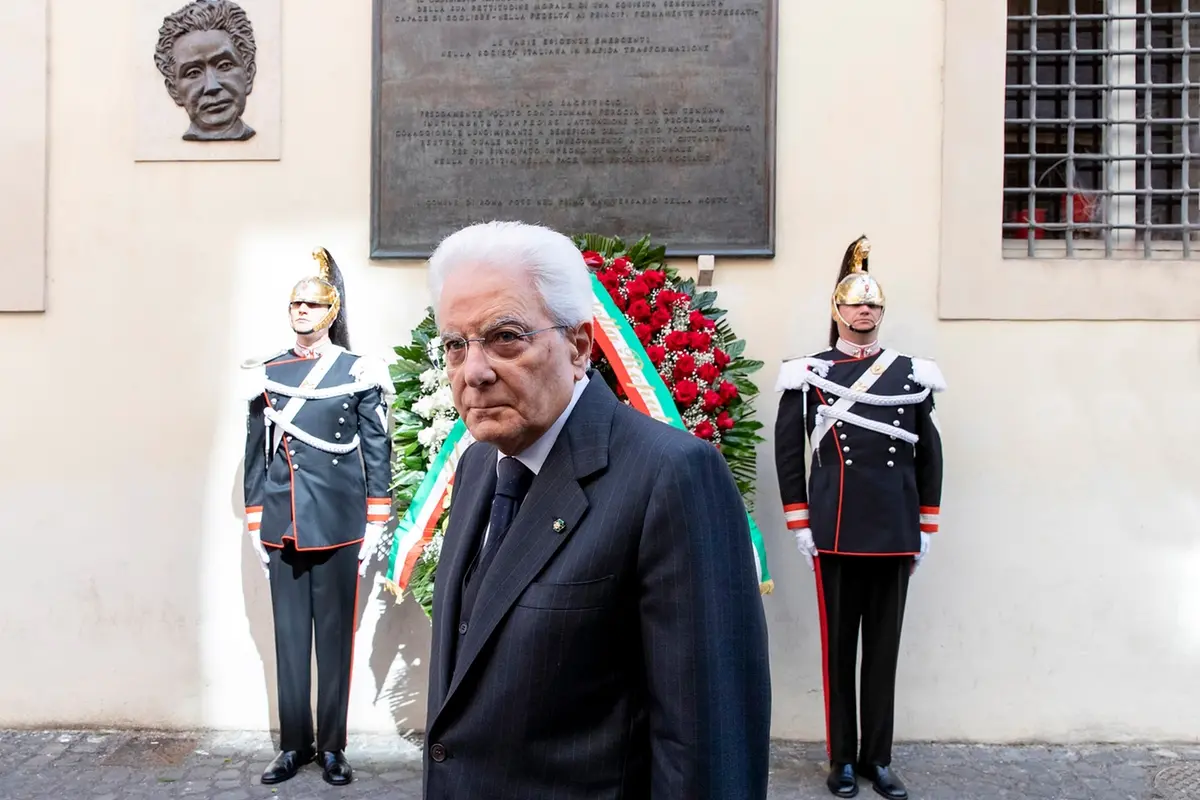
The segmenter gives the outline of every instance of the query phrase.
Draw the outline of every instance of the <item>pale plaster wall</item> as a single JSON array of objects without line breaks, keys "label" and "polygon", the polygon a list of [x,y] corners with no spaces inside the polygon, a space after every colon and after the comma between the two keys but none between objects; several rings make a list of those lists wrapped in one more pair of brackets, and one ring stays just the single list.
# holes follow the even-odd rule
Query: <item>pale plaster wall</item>
[{"label": "pale plaster wall", "polygon": [[[281,162],[134,164],[129,142],[134,96],[126,82],[133,3],[53,2],[50,27],[48,307],[44,315],[0,315],[6,379],[0,406],[0,527],[9,550],[0,562],[0,725],[142,725],[262,728],[274,722],[274,660],[267,588],[240,529],[243,410],[231,387],[241,358],[287,343],[281,299],[318,244],[330,248],[346,273],[355,347],[376,351],[404,338],[427,302],[420,264],[368,263],[370,3],[340,3],[335,22],[322,0],[288,0],[282,22],[284,131]],[[938,357],[951,386],[940,402],[948,465],[941,532],[912,585],[899,680],[897,738],[963,740],[1200,739],[1200,502],[1197,498],[1197,324],[939,322],[937,303],[942,162],[942,3],[856,0],[818,7],[782,0],[780,39],[778,255],[774,261],[718,261],[715,284],[752,356],[763,359],[761,416],[771,422],[778,397],[771,390],[780,358],[820,348],[827,325],[827,299],[845,243],[865,231],[874,241],[873,270],[888,291],[887,339],[901,350]],[[759,511],[778,591],[765,599],[772,639],[775,735],[820,740],[824,734],[816,609],[811,576],[783,530],[769,442],[762,448]],[[422,726],[428,625],[414,603],[390,608],[375,589],[358,638],[350,724],[361,732]]]}]

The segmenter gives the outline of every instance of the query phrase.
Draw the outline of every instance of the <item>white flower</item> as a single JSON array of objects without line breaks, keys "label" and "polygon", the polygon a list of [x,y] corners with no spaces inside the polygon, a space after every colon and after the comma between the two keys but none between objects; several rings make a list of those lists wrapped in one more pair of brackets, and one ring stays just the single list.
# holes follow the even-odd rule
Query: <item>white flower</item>
[{"label": "white flower", "polygon": [[433,440],[435,435],[435,431],[433,427],[427,427],[420,431],[417,436],[419,442],[422,446],[427,448],[432,446]]},{"label": "white flower", "polygon": [[433,403],[433,407],[435,411],[453,411],[454,405],[452,390],[449,386],[442,386],[432,395]]},{"label": "white flower", "polygon": [[433,420],[432,427],[436,440],[440,443],[448,434],[454,425],[454,420],[444,416],[439,416]]},{"label": "white flower", "polygon": [[419,398],[412,406],[412,412],[426,419],[432,419],[436,410],[434,406],[435,404],[433,395],[426,395]]},{"label": "white flower", "polygon": [[440,531],[433,535],[423,550],[421,558],[427,562],[435,562],[439,560],[444,536]]},{"label": "white flower", "polygon": [[431,367],[422,372],[419,378],[423,392],[434,392],[439,386],[443,377],[441,371]]}]

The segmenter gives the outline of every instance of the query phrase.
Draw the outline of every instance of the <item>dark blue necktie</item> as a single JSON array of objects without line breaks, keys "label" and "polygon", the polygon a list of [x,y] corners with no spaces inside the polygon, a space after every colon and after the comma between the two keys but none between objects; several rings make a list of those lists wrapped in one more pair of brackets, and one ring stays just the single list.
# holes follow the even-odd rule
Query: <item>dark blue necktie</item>
[{"label": "dark blue necktie", "polygon": [[513,457],[503,457],[498,464],[497,484],[492,502],[486,541],[482,547],[473,570],[468,571],[464,588],[462,615],[468,617],[473,606],[478,588],[500,545],[534,479],[534,473]]}]

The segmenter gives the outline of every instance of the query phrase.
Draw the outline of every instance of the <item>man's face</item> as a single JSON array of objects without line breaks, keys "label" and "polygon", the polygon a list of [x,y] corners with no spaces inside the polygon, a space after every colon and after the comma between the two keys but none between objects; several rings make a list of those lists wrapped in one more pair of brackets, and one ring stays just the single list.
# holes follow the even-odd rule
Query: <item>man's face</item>
[{"label": "man's face", "polygon": [[328,312],[330,306],[326,304],[310,303],[302,301],[290,303],[289,310],[293,331],[297,334],[303,335],[312,333],[315,325],[321,321]]},{"label": "man's face", "polygon": [[239,56],[229,35],[222,30],[195,31],[183,36],[174,44],[175,80],[170,89],[172,97],[177,104],[184,107],[194,125],[203,132],[218,132],[227,129],[237,121],[245,110],[247,93],[252,78]]},{"label": "man's face", "polygon": [[517,339],[514,335],[555,326],[539,300],[529,273],[471,264],[452,273],[444,285],[437,316],[444,341],[492,335],[504,343],[500,357],[486,355],[479,341],[445,352],[455,406],[474,439],[495,444],[502,452],[512,455],[523,451],[551,426],[568,404],[576,380],[584,376],[591,350],[592,330],[590,321],[570,330],[552,329]]},{"label": "man's face", "polygon": [[862,304],[864,305],[839,305],[839,312],[848,325],[849,329],[857,333],[863,334],[872,332],[878,327],[883,311],[879,306]]}]

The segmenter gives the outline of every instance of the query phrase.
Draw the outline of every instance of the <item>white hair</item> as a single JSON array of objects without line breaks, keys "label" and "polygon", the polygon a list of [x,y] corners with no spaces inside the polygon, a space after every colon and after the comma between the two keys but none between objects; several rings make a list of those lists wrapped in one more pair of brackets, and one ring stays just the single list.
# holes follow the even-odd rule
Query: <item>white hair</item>
[{"label": "white hair", "polygon": [[530,276],[546,311],[557,325],[574,326],[593,318],[593,293],[589,272],[580,251],[568,237],[546,227],[513,221],[490,221],[461,229],[442,240],[428,262],[428,281],[436,316],[443,286],[449,274],[460,268],[490,267],[500,269],[525,269]]}]

